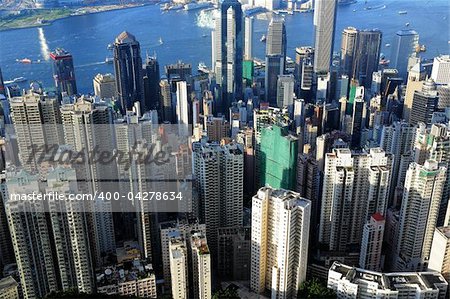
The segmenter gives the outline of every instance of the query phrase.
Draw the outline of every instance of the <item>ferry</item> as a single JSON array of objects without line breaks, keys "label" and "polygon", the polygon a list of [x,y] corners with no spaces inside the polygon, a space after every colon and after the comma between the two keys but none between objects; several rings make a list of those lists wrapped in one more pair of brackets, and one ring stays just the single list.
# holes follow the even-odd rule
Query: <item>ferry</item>
[{"label": "ferry", "polygon": [[209,70],[204,62],[201,62],[199,63],[197,68],[199,72],[206,74],[209,74],[210,72],[210,70]]},{"label": "ferry", "polygon": [[407,11],[398,11],[398,14],[401,15],[406,15],[407,13]]},{"label": "ferry", "polygon": [[265,34],[263,34],[260,39],[260,42],[265,42],[266,41],[266,37]]},{"label": "ferry", "polygon": [[115,58],[110,57],[106,57],[105,60],[105,64],[109,64],[113,63],[114,59]]},{"label": "ferry", "polygon": [[16,59],[16,61],[24,64],[31,64],[32,62],[32,60],[28,58],[25,58],[21,59]]},{"label": "ferry", "polygon": [[28,79],[24,77],[19,77],[15,78],[13,80],[5,81],[4,80],[4,84],[11,84],[23,82],[27,81]]}]

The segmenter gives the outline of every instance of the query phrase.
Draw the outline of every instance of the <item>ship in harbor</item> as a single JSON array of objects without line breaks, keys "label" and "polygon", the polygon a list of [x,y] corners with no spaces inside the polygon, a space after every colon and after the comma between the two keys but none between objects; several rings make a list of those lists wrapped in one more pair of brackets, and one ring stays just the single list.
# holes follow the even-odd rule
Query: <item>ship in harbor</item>
[{"label": "ship in harbor", "polygon": [[17,62],[25,64],[31,64],[32,62],[32,60],[28,58],[25,58],[21,59],[16,59]]},{"label": "ship in harbor", "polygon": [[197,70],[202,73],[207,74],[208,74],[212,71],[209,70],[204,62],[200,62],[198,65]]}]

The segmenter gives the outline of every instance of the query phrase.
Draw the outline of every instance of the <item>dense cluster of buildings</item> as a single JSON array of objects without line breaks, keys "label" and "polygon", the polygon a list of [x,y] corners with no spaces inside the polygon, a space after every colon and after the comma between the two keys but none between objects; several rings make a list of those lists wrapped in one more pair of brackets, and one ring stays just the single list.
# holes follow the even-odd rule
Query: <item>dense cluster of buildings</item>
[{"label": "dense cluster of buildings", "polygon": [[[211,298],[222,282],[235,281],[242,291],[263,298],[296,298],[301,285],[310,278],[322,279],[338,298],[448,298],[450,277],[450,56],[442,54],[429,61],[422,57],[418,33],[410,29],[396,32],[389,64],[379,62],[383,32],[351,27],[343,29],[339,57],[333,57],[337,4],[335,0],[315,0],[314,44],[297,46],[295,63],[287,62],[287,35],[283,17],[275,16],[268,25],[264,63],[254,60],[252,49],[253,18],[244,17],[238,0],[223,0],[212,36],[212,69],[194,74],[190,64],[179,61],[161,68],[156,57],[142,57],[138,38],[125,30],[114,41],[114,74],[97,74],[93,80],[93,95],[78,94],[72,54],[57,48],[51,55],[56,92],[51,92],[34,82],[26,92],[3,83],[0,71],[1,140],[0,271],[0,298],[41,298],[53,292],[68,291],[142,297]],[[66,195],[116,193],[126,196],[161,190],[174,191],[187,190],[192,198],[169,211],[126,200],[106,201],[96,198],[91,204],[13,200],[13,194],[40,194],[56,192]],[[113,159],[106,163],[76,159],[61,164],[61,156],[94,150],[101,152],[130,153],[129,160]],[[159,167],[138,162],[138,156],[147,154],[154,148],[171,153]],[[32,150],[50,145],[54,149],[37,154]]]}]

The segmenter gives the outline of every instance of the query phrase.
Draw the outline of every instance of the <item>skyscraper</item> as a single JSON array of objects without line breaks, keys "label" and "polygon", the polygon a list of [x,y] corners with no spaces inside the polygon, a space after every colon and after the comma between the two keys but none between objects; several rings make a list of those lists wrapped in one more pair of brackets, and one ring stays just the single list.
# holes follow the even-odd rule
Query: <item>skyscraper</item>
[{"label": "skyscraper", "polygon": [[102,99],[111,99],[116,97],[116,86],[115,77],[111,74],[107,73],[109,74],[98,74],[94,77],[93,81],[94,91],[95,95]]},{"label": "skyscraper", "polygon": [[169,241],[169,252],[166,253],[169,255],[171,279],[172,293],[173,298],[188,299],[188,283],[189,279],[188,274],[188,253],[185,240],[181,237],[177,238],[171,238]]},{"label": "skyscraper", "polygon": [[205,235],[200,233],[195,233],[191,238],[190,242],[191,246],[193,281],[194,298],[203,299],[207,299],[212,298],[211,291],[212,293],[212,284],[211,280],[212,276],[212,270],[211,253],[208,246],[207,239]]},{"label": "skyscraper", "polygon": [[293,75],[279,75],[277,82],[277,93],[276,97],[277,101],[277,107],[283,108],[287,107],[291,115],[293,115],[294,109],[294,99],[295,95],[294,92],[295,84],[295,80]]},{"label": "skyscraper", "polygon": [[159,64],[156,57],[147,56],[146,59],[143,72],[144,72],[143,80],[144,88],[144,96],[143,107],[144,111],[155,110],[159,109],[160,105],[159,87],[160,75]]},{"label": "skyscraper", "polygon": [[242,76],[243,72],[243,46],[244,41],[243,30],[243,17],[241,3],[236,0],[224,0],[220,6],[220,18],[216,18],[216,24],[214,34],[214,45],[213,43],[215,61],[213,66],[216,76],[216,80],[221,88],[221,99],[220,110],[225,116],[232,102],[236,101],[242,96],[243,90]]},{"label": "skyscraper", "polygon": [[337,8],[337,0],[316,0],[314,10],[314,42],[315,46],[314,63],[314,71],[317,73],[324,73],[329,72],[332,60],[332,56],[335,32],[335,28]]},{"label": "skyscraper", "polygon": [[433,62],[433,66],[432,70],[431,77],[437,84],[445,84],[450,85],[450,55],[440,55],[442,56],[435,57]]},{"label": "skyscraper", "polygon": [[354,58],[357,43],[359,30],[353,27],[349,27],[344,29],[342,33],[341,44],[341,61],[340,65],[342,73],[346,75],[350,78],[352,78],[353,70],[353,65],[355,60],[355,56]]},{"label": "skyscraper", "polygon": [[341,55],[341,71],[351,79],[359,80],[357,81],[368,89],[371,85],[373,72],[377,72],[380,56],[381,40],[382,34],[380,30],[365,30],[361,31],[352,27],[348,27],[342,32]]},{"label": "skyscraper", "polygon": [[328,245],[331,251],[339,251],[344,252],[348,250],[352,244],[360,244],[364,225],[371,215],[378,213],[384,215],[387,208],[392,157],[380,148],[372,148],[369,153],[363,152],[352,152],[346,148],[339,148],[326,155],[319,234],[319,242]]},{"label": "skyscraper", "polygon": [[301,197],[298,193],[282,189],[276,189],[269,187],[262,187],[252,199],[252,227],[251,237],[252,241],[251,254],[251,271],[250,286],[251,290],[259,294],[270,289],[273,298],[296,298],[301,284],[306,278],[306,268],[308,256],[309,228],[309,223],[311,215],[311,204],[309,200]]},{"label": "skyscraper", "polygon": [[69,96],[77,94],[77,91],[75,75],[73,63],[73,58],[71,54],[65,50],[58,47],[54,52],[50,53],[50,57],[53,61],[53,76],[58,97],[61,97],[61,95],[64,91]]},{"label": "skyscraper", "polygon": [[55,267],[55,261],[53,256],[48,226],[44,211],[44,205],[40,202],[10,200],[10,194],[25,194],[40,193],[38,175],[32,175],[24,170],[8,173],[8,181],[4,190],[3,197],[9,200],[6,204],[6,212],[8,219],[21,284],[22,294],[25,299],[30,299],[44,297],[51,292],[58,290],[57,273]]},{"label": "skyscraper", "polygon": [[395,271],[419,271],[427,268],[427,264],[429,259],[434,231],[438,217],[438,213],[447,171],[446,167],[440,166],[435,160],[426,160],[424,164],[411,163],[407,172],[400,214],[398,237],[395,250],[391,255],[395,256],[393,267]]},{"label": "skyscraper", "polygon": [[422,122],[430,126],[433,113],[437,109],[438,103],[438,99],[437,88],[435,82],[430,78],[422,85],[422,89],[420,91],[416,90],[413,95],[410,114],[409,123],[415,125],[419,122]]},{"label": "skyscraper", "polygon": [[253,36],[253,25],[254,21],[253,17],[245,17],[245,26],[244,55],[244,60],[252,60],[253,58],[253,40],[252,42]]},{"label": "skyscraper", "polygon": [[297,98],[302,98],[309,99],[312,86],[313,71],[314,55],[314,48],[310,47],[297,47],[296,50],[296,60],[294,76],[295,76],[296,82],[298,82],[298,86],[296,86],[296,92]]},{"label": "skyscraper", "polygon": [[405,80],[407,79],[408,65],[408,61],[410,57],[414,57],[416,54],[416,49],[418,45],[419,37],[418,33],[415,31],[410,29],[406,29],[395,32],[396,34],[392,48],[390,63],[390,67],[398,70],[398,76]]},{"label": "skyscraper", "polygon": [[163,121],[169,122],[173,123],[173,114],[171,94],[169,81],[166,79],[162,79],[159,84],[160,91],[160,95],[161,99],[160,99],[162,107],[162,111],[161,116]]},{"label": "skyscraper", "polygon": [[358,96],[354,99],[353,106],[352,124],[351,131],[351,147],[354,148],[359,148],[363,146],[364,146],[361,142],[361,137],[362,131],[365,127],[365,102],[363,97]]},{"label": "skyscraper", "polygon": [[177,99],[176,107],[177,123],[179,126],[180,134],[183,134],[183,136],[188,136],[189,114],[189,106],[187,90],[187,85],[186,81],[178,81],[176,85],[177,86],[176,93],[176,101]]},{"label": "skyscraper", "polygon": [[284,21],[284,19],[277,17],[273,17],[268,27],[266,46],[266,55],[265,78],[265,91],[266,101],[270,103],[271,106],[277,106],[276,96],[277,98],[277,84],[278,76],[284,74],[286,61],[286,31]]},{"label": "skyscraper", "polygon": [[136,40],[135,36],[128,32],[124,31],[116,37],[114,45],[114,66],[116,82],[117,94],[119,98],[122,112],[123,113],[133,108],[135,102],[142,102],[143,97],[142,76],[141,78],[142,66],[142,61],[139,42]]},{"label": "skyscraper", "polygon": [[428,267],[428,271],[434,271],[439,272],[443,275],[447,282],[450,281],[450,226],[446,226],[442,227],[436,227],[434,233],[431,249]]},{"label": "skyscraper", "polygon": [[[29,171],[38,169],[39,165],[38,156],[33,150],[33,146],[39,148],[45,145],[57,145],[61,144],[62,138],[61,132],[56,124],[61,123],[58,100],[32,91],[29,91],[22,96],[10,99],[11,118],[14,125],[19,151],[19,159],[25,169]],[[29,160],[32,156],[32,161]]]},{"label": "skyscraper", "polygon": [[359,83],[367,88],[370,88],[372,81],[372,74],[378,70],[382,37],[381,31],[377,30],[364,30],[358,32],[358,41],[356,45],[356,49],[354,57],[355,62],[353,67],[352,74],[353,78],[358,80]]},{"label": "skyscraper", "polygon": [[243,220],[243,183],[244,161],[243,150],[240,144],[233,143],[224,145],[220,145],[216,143],[209,143],[197,142],[193,144],[193,158],[194,176],[196,187],[199,193],[199,203],[198,212],[201,223],[206,223],[206,235],[208,239],[208,243],[213,253],[215,252],[217,244],[217,229],[221,227],[242,226]]}]

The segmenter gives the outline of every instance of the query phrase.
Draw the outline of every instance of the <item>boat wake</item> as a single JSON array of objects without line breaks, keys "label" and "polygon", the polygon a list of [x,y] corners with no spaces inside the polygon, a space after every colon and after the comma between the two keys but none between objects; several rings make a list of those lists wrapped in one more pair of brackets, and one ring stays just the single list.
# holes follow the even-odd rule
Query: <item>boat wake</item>
[{"label": "boat wake", "polygon": [[44,34],[43,28],[39,27],[38,30],[38,36],[41,50],[41,54],[44,59],[44,60],[48,61],[50,58],[49,53],[50,55],[50,52],[47,41]]}]

